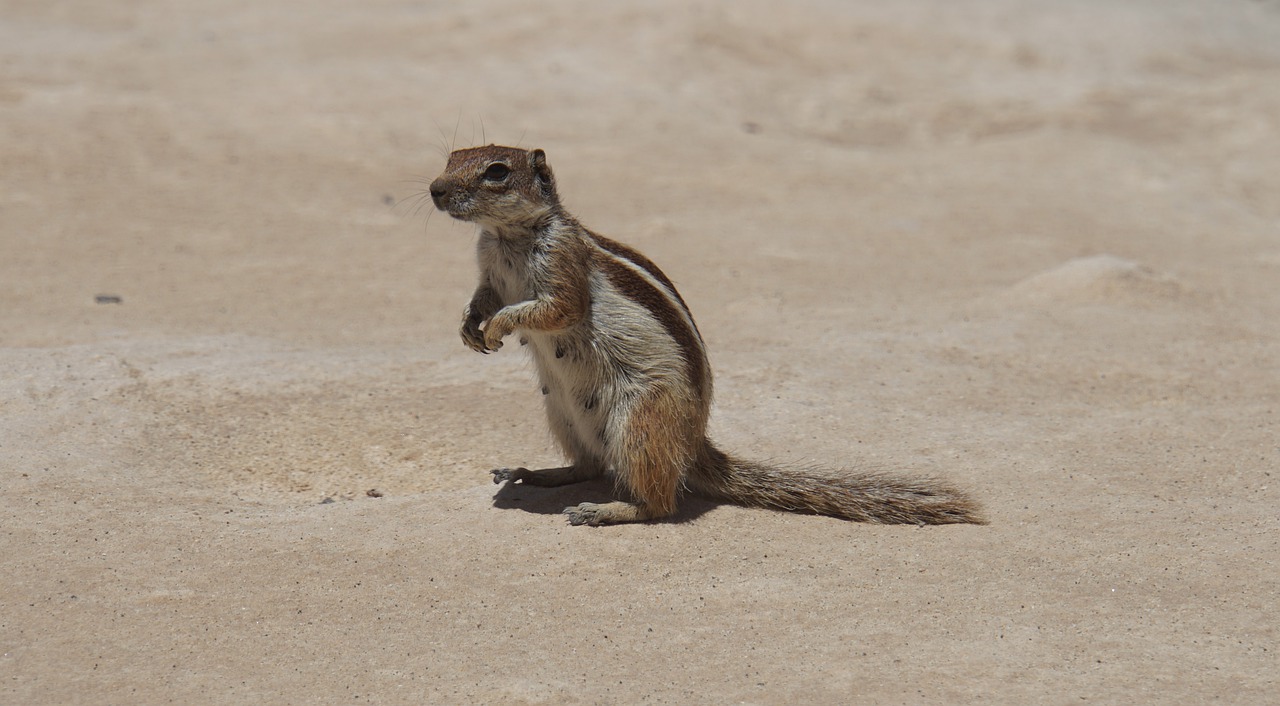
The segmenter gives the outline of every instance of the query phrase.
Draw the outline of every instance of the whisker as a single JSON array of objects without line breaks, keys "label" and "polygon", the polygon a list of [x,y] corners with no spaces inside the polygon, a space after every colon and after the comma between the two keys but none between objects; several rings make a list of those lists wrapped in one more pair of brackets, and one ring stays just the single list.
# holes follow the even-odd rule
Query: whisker
[{"label": "whisker", "polygon": [[417,191],[399,200],[394,204],[393,209],[400,211],[402,206],[408,207],[412,207],[410,214],[415,217],[419,215],[424,207],[431,202],[429,191]]},{"label": "whisker", "polygon": [[439,141],[436,146],[441,153],[443,157],[447,158],[450,152],[449,148],[447,135],[437,120],[433,116],[432,121],[435,126],[436,126],[439,138]]},{"label": "whisker", "polygon": [[393,207],[397,208],[409,201],[412,200],[416,203],[421,201],[423,199],[427,192],[417,191],[396,201]]},{"label": "whisker", "polygon": [[413,215],[416,216],[420,215],[424,208],[428,208],[428,219],[434,211],[434,209],[430,207],[434,204],[428,199],[419,198],[415,203]]}]

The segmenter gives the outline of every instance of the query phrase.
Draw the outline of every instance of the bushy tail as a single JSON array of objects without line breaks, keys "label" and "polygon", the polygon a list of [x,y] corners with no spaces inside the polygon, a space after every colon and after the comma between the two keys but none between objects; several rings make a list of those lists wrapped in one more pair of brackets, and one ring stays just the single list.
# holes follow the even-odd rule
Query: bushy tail
[{"label": "bushy tail", "polygon": [[977,504],[963,492],[935,479],[901,477],[884,473],[800,470],[792,471],[734,458],[716,448],[708,440],[699,456],[699,461],[686,478],[686,484],[693,493],[740,505],[831,516],[849,520],[882,524],[915,524],[986,523]]}]

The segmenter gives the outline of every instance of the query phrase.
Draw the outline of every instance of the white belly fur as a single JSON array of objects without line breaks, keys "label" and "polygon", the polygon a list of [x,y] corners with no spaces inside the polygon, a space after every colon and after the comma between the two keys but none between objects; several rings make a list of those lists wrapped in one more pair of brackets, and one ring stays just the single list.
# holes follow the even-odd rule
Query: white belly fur
[{"label": "white belly fur", "polygon": [[646,391],[667,385],[687,386],[685,366],[676,342],[643,306],[623,297],[604,280],[593,278],[591,308],[585,320],[562,332],[524,331],[544,390],[549,423],[554,427],[568,425],[568,435],[576,440],[579,453],[585,452],[607,467],[616,467],[619,435],[625,433],[627,416],[635,399]]}]

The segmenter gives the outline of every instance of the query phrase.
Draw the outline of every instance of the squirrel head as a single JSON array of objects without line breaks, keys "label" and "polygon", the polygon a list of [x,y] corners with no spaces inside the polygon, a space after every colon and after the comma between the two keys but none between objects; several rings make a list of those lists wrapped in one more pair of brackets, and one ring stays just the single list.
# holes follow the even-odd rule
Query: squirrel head
[{"label": "squirrel head", "polygon": [[460,220],[501,227],[533,225],[560,206],[552,172],[541,149],[528,150],[494,145],[456,150],[451,153],[444,171],[429,187],[431,197],[437,208]]}]

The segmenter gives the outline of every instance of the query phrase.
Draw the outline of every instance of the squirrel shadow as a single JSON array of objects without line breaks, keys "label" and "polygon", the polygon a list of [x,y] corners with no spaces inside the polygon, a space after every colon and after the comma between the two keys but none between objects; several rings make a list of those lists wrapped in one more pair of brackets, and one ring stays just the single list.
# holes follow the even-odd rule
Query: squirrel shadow
[{"label": "squirrel shadow", "polygon": [[[532,513],[550,515],[562,514],[565,509],[583,502],[606,503],[626,498],[609,479],[595,479],[559,487],[542,487],[510,482],[501,484],[493,496],[493,507],[500,509],[517,509]],[[658,522],[685,523],[696,519],[722,503],[684,493],[680,498],[676,513]]]}]

